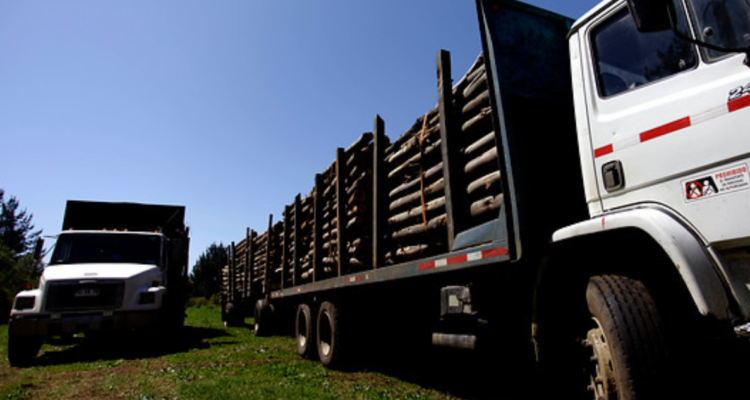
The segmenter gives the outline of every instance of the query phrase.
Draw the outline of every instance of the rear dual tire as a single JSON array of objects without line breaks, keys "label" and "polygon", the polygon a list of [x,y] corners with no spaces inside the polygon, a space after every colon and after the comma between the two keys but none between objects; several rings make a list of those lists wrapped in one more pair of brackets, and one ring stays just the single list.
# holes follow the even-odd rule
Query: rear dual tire
[{"label": "rear dual tire", "polygon": [[317,319],[316,340],[319,360],[323,366],[330,368],[340,367],[343,363],[343,358],[341,338],[341,325],[340,312],[337,306],[333,303],[327,301],[322,303],[319,310]]},{"label": "rear dual tire", "polygon": [[269,336],[272,332],[274,307],[265,300],[257,300],[254,310],[254,332],[256,336]]},{"label": "rear dual tire", "polygon": [[311,307],[306,304],[301,304],[297,309],[295,324],[295,334],[297,345],[297,351],[302,357],[310,359],[314,358],[317,354],[316,338],[313,317],[313,312]]}]

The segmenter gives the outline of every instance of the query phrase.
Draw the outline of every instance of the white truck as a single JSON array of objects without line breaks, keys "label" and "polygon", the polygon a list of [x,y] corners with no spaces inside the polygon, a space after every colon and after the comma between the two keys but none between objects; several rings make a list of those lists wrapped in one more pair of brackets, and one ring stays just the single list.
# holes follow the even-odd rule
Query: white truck
[{"label": "white truck", "polygon": [[[746,358],[722,363],[709,362],[714,355],[739,357],[735,350],[711,351],[718,342],[743,347],[750,317],[750,139],[746,130],[750,117],[750,3],[746,0],[606,0],[576,21],[514,0],[477,0],[484,58],[453,86],[447,53],[438,56],[438,105],[392,143],[384,134],[384,123],[377,117],[373,134],[338,152],[334,164],[316,177],[313,192],[284,207],[284,219],[259,235],[248,229],[244,239],[233,245],[229,264],[224,271],[224,318],[230,325],[254,314],[256,334],[285,326],[294,328],[299,352],[332,367],[364,348],[378,347],[395,362],[405,354],[400,343],[411,339],[492,354],[488,367],[499,396],[526,398],[546,389],[548,398],[640,399],[698,396],[701,386],[717,393],[729,383],[742,382],[716,373],[746,363]],[[553,384],[535,385],[530,376],[549,378]]]},{"label": "white truck", "polygon": [[80,201],[68,201],[62,231],[58,236],[52,256],[40,279],[38,288],[17,293],[10,316],[8,350],[9,360],[12,366],[27,366],[32,363],[44,339],[58,335],[70,335],[82,332],[101,332],[159,328],[158,336],[172,333],[184,323],[187,282],[188,229],[184,225],[185,208],[181,206]]}]

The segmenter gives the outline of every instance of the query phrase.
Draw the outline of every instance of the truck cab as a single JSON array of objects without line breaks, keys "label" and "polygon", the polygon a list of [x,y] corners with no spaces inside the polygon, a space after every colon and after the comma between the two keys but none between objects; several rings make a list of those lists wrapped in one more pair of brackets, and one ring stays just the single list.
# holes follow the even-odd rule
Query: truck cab
[{"label": "truck cab", "polygon": [[[578,138],[586,201],[591,220],[557,231],[554,238],[558,240],[615,229],[636,228],[646,232],[665,246],[686,280],[702,314],[745,322],[750,318],[750,226],[742,222],[750,215],[750,143],[741,127],[750,122],[749,105],[750,71],[746,49],[750,46],[750,6],[740,1],[687,0],[658,2],[663,8],[663,26],[639,26],[638,4],[628,4],[624,1],[604,1],[571,26],[569,46]],[[731,295],[723,297],[725,285]]]}]

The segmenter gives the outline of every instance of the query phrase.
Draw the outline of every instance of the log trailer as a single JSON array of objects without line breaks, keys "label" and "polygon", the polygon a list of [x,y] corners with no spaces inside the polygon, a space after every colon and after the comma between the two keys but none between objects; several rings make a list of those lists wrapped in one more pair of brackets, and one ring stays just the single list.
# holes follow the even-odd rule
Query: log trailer
[{"label": "log trailer", "polygon": [[185,206],[83,201],[67,201],[62,230],[59,234],[49,263],[43,271],[37,288],[18,292],[11,312],[9,325],[8,358],[12,366],[27,366],[32,363],[44,341],[55,336],[71,336],[76,333],[102,333],[136,329],[153,330],[154,339],[172,336],[184,323],[187,296],[188,228],[184,225]]},{"label": "log trailer", "polygon": [[750,143],[742,127],[750,120],[750,4],[740,0],[605,0],[577,21],[513,0],[477,0],[483,52],[464,77],[453,86],[449,54],[442,50],[437,57],[438,104],[392,142],[385,134],[383,120],[376,115],[373,132],[362,135],[352,146],[337,149],[334,163],[316,176],[313,189],[283,208],[283,219],[259,234],[249,228],[244,238],[231,246],[228,266],[223,271],[222,311],[226,325],[234,325],[253,315],[255,332],[262,336],[281,326],[294,327],[299,353],[333,367],[365,349],[380,348],[387,354],[407,340],[494,354],[498,381],[526,382],[527,373],[555,380],[554,393],[612,399],[652,398],[673,390],[674,370],[695,371],[705,366],[694,360],[700,343],[719,338],[742,344],[750,316]]}]

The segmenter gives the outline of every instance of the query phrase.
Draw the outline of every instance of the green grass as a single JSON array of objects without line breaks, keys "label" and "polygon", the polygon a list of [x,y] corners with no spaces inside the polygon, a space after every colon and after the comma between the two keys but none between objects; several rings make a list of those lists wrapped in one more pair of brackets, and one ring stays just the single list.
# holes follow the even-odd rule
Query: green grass
[{"label": "green grass", "polygon": [[319,363],[302,359],[297,355],[294,339],[290,337],[256,338],[247,327],[223,328],[217,307],[194,307],[188,309],[187,326],[180,338],[166,341],[158,346],[148,344],[154,340],[144,335],[110,338],[93,343],[77,336],[69,343],[44,344],[34,367],[22,369],[10,367],[7,360],[7,324],[0,328],[0,399],[58,398],[63,399],[112,398],[151,399],[387,399],[439,399],[454,398],[446,394],[376,372],[342,372],[325,369]]}]

